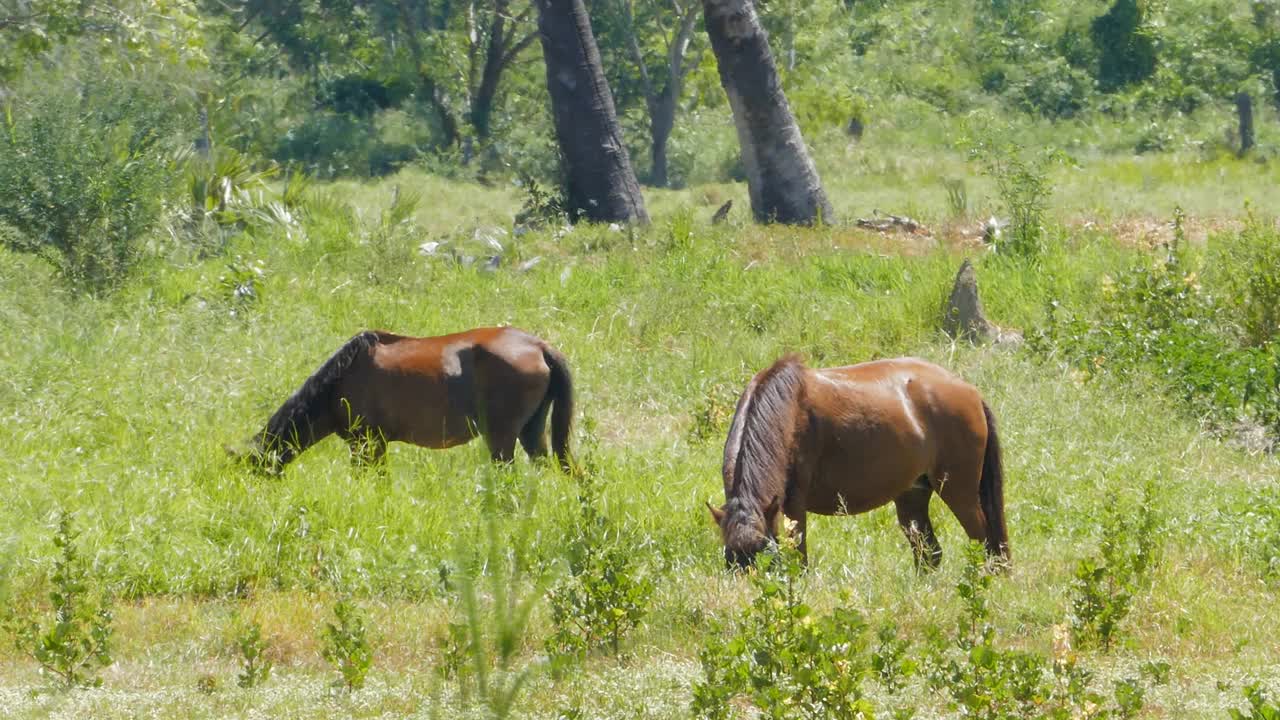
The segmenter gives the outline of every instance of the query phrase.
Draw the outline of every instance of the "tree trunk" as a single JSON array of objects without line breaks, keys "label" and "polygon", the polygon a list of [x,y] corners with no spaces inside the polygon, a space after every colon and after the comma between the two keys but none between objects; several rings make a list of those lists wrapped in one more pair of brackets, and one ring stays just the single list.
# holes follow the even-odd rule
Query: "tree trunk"
[{"label": "tree trunk", "polygon": [[679,3],[673,3],[677,13],[678,27],[667,49],[665,83],[659,91],[648,71],[644,54],[641,48],[630,0],[623,0],[621,6],[627,20],[626,32],[630,54],[639,71],[650,121],[651,153],[651,168],[648,183],[657,187],[669,186],[669,175],[667,157],[667,143],[674,128],[675,116],[685,77],[692,67],[685,62],[697,19],[697,5],[692,3],[682,8]]},{"label": "tree trunk", "polygon": [[471,103],[470,121],[477,138],[483,141],[488,139],[490,132],[490,120],[498,86],[503,67],[503,55],[505,50],[507,3],[499,1],[495,7],[493,18],[489,31],[489,41],[480,80]]},{"label": "tree trunk", "polygon": [[1242,156],[1246,154],[1254,147],[1255,143],[1252,100],[1250,95],[1244,91],[1235,96],[1239,124],[1240,148],[1239,154]]},{"label": "tree trunk", "polygon": [[667,143],[674,126],[674,117],[676,109],[676,99],[672,94],[670,86],[650,106],[651,159],[652,163],[649,182],[656,187],[668,187],[669,177],[667,157]]},{"label": "tree trunk", "polygon": [[572,219],[584,217],[592,221],[648,221],[642,196],[618,125],[614,103],[604,75],[599,55],[583,0],[538,0],[539,28],[556,131],[566,174],[566,194]]},{"label": "tree trunk", "polygon": [[765,32],[750,0],[703,0],[705,25],[719,68],[720,77],[732,109],[747,177],[753,215],[758,222],[776,222],[790,224],[809,224],[830,220],[832,210],[782,88]]},{"label": "tree trunk", "polygon": [[198,110],[198,114],[199,134],[194,143],[194,147],[197,154],[202,160],[208,161],[211,155],[211,136],[207,105],[202,102]]}]

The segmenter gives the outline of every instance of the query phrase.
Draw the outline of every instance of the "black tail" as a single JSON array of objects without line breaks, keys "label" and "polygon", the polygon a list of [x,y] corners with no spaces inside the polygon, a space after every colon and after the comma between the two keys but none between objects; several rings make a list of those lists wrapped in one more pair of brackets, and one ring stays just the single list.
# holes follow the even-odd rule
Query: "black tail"
[{"label": "black tail", "polygon": [[553,402],[551,414],[551,440],[552,450],[564,471],[569,473],[573,467],[569,453],[569,444],[574,408],[571,375],[564,355],[553,349],[547,347],[544,351],[544,358],[551,371],[550,382],[546,397]]},{"label": "black tail", "polygon": [[272,415],[264,429],[253,438],[259,462],[273,470],[278,470],[307,448],[337,429],[336,423],[328,415],[330,394],[335,384],[351,366],[357,357],[378,343],[378,333],[371,331],[365,331],[353,337],[340,348]]},{"label": "black tail", "polygon": [[1004,509],[1003,487],[1004,479],[1001,450],[995,420],[991,410],[984,400],[983,405],[988,433],[982,472],[979,489],[979,499],[987,523],[987,550],[1007,559],[1010,555]]}]

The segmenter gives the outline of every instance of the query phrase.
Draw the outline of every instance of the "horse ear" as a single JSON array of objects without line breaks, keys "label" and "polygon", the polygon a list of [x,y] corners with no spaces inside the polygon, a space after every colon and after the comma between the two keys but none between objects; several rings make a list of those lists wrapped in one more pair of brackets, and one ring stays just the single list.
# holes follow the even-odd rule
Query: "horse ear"
[{"label": "horse ear", "polygon": [[725,514],[723,509],[715,507],[707,500],[706,505],[712,516],[715,523],[719,526],[722,522]]}]

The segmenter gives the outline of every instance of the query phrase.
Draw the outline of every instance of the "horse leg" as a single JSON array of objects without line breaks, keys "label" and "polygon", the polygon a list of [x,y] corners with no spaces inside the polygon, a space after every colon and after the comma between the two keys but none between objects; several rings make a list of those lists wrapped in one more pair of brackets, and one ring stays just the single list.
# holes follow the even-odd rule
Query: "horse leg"
[{"label": "horse leg", "polygon": [[941,561],[942,550],[938,542],[928,514],[929,503],[933,493],[926,478],[922,477],[911,488],[895,499],[898,520],[912,550],[916,569],[920,571],[937,569]]},{"label": "horse leg", "polygon": [[537,415],[529,421],[519,435],[519,442],[531,459],[535,459],[546,456],[549,451],[544,429],[546,413],[544,409],[540,417]]},{"label": "horse leg", "polygon": [[979,479],[976,473],[960,473],[942,474],[944,478],[937,492],[958,520],[971,540],[983,543],[989,557],[998,554],[998,548],[991,548],[987,542],[987,525],[986,518],[981,506],[979,495]]},{"label": "horse leg", "polygon": [[514,455],[517,438],[517,434],[513,429],[505,428],[495,429],[491,427],[485,435],[485,440],[490,451],[492,462],[510,463],[514,462]]}]

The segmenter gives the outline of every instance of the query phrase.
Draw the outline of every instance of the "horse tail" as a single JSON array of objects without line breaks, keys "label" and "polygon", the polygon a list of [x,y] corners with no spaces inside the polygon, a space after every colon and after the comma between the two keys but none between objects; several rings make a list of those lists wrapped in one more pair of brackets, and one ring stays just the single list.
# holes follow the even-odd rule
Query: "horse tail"
[{"label": "horse tail", "polygon": [[1003,491],[1004,477],[1001,449],[994,416],[989,406],[983,401],[983,407],[987,428],[987,438],[982,472],[979,487],[979,499],[987,523],[987,544],[988,550],[1005,558],[1009,558],[1009,551],[1007,531],[1005,520]]},{"label": "horse tail", "polygon": [[546,398],[553,403],[551,415],[551,438],[552,450],[563,469],[567,472],[571,470],[572,464],[569,454],[569,444],[574,405],[572,387],[572,380],[565,356],[554,348],[546,347],[544,351],[544,359],[550,369],[550,381]]},{"label": "horse tail", "polygon": [[325,424],[323,415],[328,409],[327,405],[334,387],[359,356],[379,343],[379,334],[373,331],[364,331],[350,339],[329,358],[282,405],[271,417],[264,428],[255,439],[258,452],[266,457],[260,458],[277,470],[289,462],[297,455],[335,430],[337,426],[331,421]]}]

